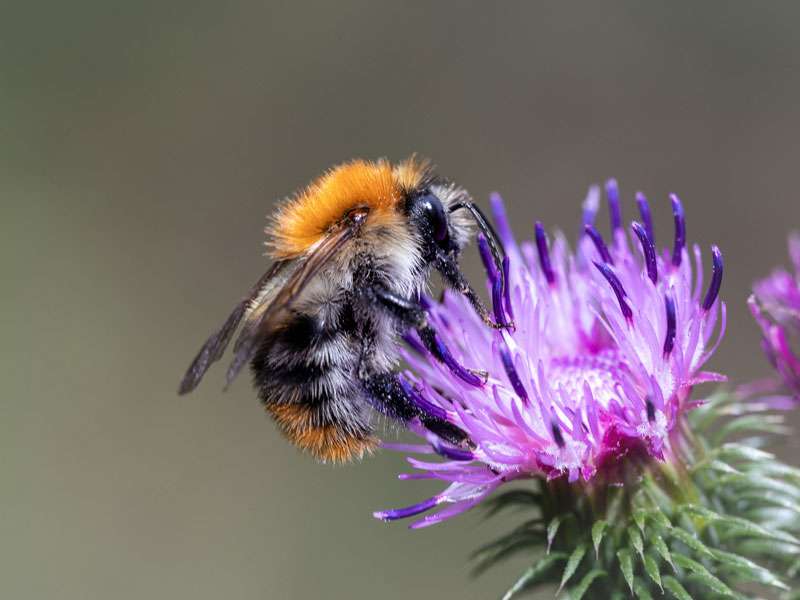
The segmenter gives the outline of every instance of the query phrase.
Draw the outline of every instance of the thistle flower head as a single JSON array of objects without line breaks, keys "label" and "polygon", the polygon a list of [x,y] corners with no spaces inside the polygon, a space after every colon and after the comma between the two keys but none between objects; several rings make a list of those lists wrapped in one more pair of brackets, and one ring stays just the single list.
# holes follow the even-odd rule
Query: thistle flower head
[{"label": "thistle flower head", "polygon": [[496,320],[514,326],[498,330],[487,327],[462,297],[447,293],[440,304],[430,303],[430,322],[461,366],[487,372],[486,380],[461,376],[432,357],[413,336],[409,341],[414,351],[405,354],[411,369],[404,377],[420,409],[436,413],[466,432],[475,444],[468,450],[456,448],[418,427],[427,444],[399,449],[443,456],[445,461],[407,459],[417,472],[400,476],[407,479],[434,478],[450,484],[441,493],[412,507],[375,513],[377,518],[392,520],[439,509],[411,525],[417,527],[433,524],[469,509],[505,482],[527,477],[564,478],[569,482],[590,481],[600,473],[613,474],[627,459],[669,461],[674,457],[682,414],[694,406],[689,396],[694,384],[725,379],[720,375],[701,370],[725,332],[726,305],[718,300],[723,270],[722,253],[714,246],[711,251],[711,277],[706,286],[700,247],[687,245],[684,211],[678,196],[670,196],[675,231],[669,248],[657,249],[648,200],[640,193],[636,198],[640,219],[624,227],[617,183],[612,180],[606,186],[611,232],[604,238],[595,222],[602,192],[593,186],[583,204],[583,221],[574,253],[562,233],[549,238],[542,223],[534,224],[534,241],[516,244],[500,197],[492,197],[493,218],[506,251],[502,274],[497,272],[484,239],[479,239]]},{"label": "thistle flower head", "polygon": [[767,277],[756,282],[753,288],[753,294],[748,302],[751,311],[762,331],[762,346],[770,362],[780,375],[785,383],[794,394],[800,394],[800,359],[796,348],[800,337],[800,234],[796,233],[789,237],[789,252],[794,270],[793,274],[782,268],[776,269]]}]

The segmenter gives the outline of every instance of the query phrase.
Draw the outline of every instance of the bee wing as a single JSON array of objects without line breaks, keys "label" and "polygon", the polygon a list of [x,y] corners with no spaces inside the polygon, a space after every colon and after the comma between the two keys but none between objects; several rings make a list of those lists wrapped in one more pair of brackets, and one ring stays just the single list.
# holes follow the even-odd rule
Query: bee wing
[{"label": "bee wing", "polygon": [[237,304],[220,329],[210,335],[190,365],[179,386],[179,394],[185,394],[195,389],[206,372],[212,364],[220,359],[228,345],[235,331],[250,308],[261,298],[270,297],[269,288],[274,287],[279,284],[280,280],[287,277],[287,271],[291,271],[291,265],[294,261],[282,260],[274,263],[266,273],[262,275],[246,296]]},{"label": "bee wing", "polygon": [[349,241],[357,234],[366,218],[367,211],[358,209],[353,211],[340,221],[302,258],[281,289],[274,296],[269,303],[264,303],[253,308],[241,333],[234,346],[234,356],[226,375],[226,387],[232,382],[244,365],[251,361],[262,341],[268,338],[274,329],[314,277],[339,254]]}]

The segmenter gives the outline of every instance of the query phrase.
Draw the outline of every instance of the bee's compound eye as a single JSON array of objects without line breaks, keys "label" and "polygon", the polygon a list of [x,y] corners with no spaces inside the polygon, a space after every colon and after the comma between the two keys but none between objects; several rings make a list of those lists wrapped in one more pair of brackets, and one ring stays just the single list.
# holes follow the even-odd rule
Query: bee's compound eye
[{"label": "bee's compound eye", "polygon": [[439,198],[431,193],[428,193],[421,196],[417,199],[418,209],[423,214],[429,225],[432,233],[437,243],[441,243],[446,241],[448,237],[448,224],[446,214]]}]

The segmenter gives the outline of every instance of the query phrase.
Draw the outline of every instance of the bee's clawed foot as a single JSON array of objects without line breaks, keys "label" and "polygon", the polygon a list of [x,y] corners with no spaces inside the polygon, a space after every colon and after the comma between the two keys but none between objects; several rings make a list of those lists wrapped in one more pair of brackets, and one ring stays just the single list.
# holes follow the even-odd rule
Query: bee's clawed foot
[{"label": "bee's clawed foot", "polygon": [[467,371],[480,378],[483,380],[482,382],[484,386],[488,381],[489,377],[489,373],[485,370],[475,369],[468,368]]},{"label": "bee's clawed foot", "polygon": [[514,321],[510,320],[504,323],[499,323],[493,320],[487,315],[483,319],[484,323],[488,326],[494,329],[504,329],[514,331],[516,326]]}]

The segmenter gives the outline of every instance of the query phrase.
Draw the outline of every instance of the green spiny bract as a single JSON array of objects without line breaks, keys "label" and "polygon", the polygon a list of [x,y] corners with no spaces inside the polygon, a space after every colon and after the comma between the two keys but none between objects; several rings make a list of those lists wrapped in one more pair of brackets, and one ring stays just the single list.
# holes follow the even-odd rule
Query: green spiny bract
[{"label": "green spiny bract", "polygon": [[777,597],[800,599],[800,470],[785,464],[764,449],[761,434],[782,431],[780,416],[758,412],[758,403],[724,391],[690,414],[683,428],[680,452],[682,463],[639,462],[636,468],[626,461],[624,481],[571,485],[562,478],[550,481],[541,478],[526,486],[501,493],[488,503],[490,516],[511,507],[530,512],[528,519],[509,533],[478,549],[474,554],[476,574],[512,555],[530,555],[532,563],[502,597],[508,600],[536,587],[550,587],[561,598],[666,598],[687,599],[746,598],[768,594]]}]

